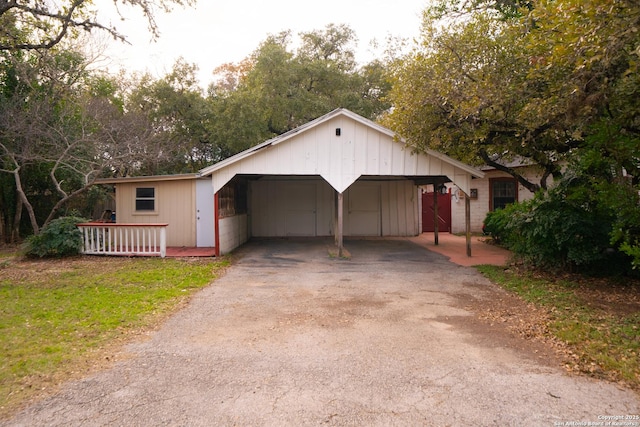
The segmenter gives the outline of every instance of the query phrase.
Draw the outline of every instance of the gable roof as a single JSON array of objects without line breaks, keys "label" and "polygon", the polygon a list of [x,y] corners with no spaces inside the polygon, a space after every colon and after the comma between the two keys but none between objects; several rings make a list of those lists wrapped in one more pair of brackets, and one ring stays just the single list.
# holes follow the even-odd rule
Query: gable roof
[{"label": "gable roof", "polygon": [[305,124],[201,170],[200,176],[212,175],[215,193],[237,174],[291,175],[321,175],[337,192],[342,192],[361,176],[396,176],[413,177],[446,176],[466,192],[469,190],[471,177],[484,177],[483,172],[443,154],[430,150],[425,153],[414,153],[393,131],[348,110],[340,108]]}]

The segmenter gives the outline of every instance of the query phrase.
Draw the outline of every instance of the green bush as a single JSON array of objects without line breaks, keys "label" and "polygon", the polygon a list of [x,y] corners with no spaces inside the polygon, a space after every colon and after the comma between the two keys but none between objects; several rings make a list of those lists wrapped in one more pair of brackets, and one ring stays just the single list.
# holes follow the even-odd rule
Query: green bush
[{"label": "green bush", "polygon": [[484,221],[484,232],[492,237],[495,242],[506,246],[510,246],[509,242],[513,242],[517,237],[513,228],[514,216],[520,217],[527,212],[528,208],[527,202],[509,204],[504,208],[492,212],[488,212]]},{"label": "green bush", "polygon": [[607,197],[607,202],[612,208],[615,213],[615,219],[612,226],[611,241],[612,246],[618,246],[620,250],[632,259],[632,265],[634,269],[640,270],[640,195],[638,189],[630,185],[608,185],[604,193]]},{"label": "green bush", "polygon": [[42,229],[38,235],[31,236],[27,239],[23,248],[25,255],[32,257],[61,257],[78,255],[82,248],[82,233],[75,225],[79,223],[88,222],[83,218],[70,216],[60,218],[52,221]]},{"label": "green bush", "polygon": [[514,250],[519,252],[527,260],[538,266],[571,269],[578,267],[589,269],[605,259],[609,245],[609,234],[611,230],[611,217],[582,195],[572,194],[570,186],[561,186],[533,199],[530,212],[525,216],[525,220],[516,224],[522,237]]},{"label": "green bush", "polygon": [[536,266],[566,268],[592,274],[640,275],[640,138],[611,119],[604,117],[592,124],[582,147],[569,157],[562,178],[554,183],[554,187],[544,193],[539,193],[530,201],[510,206],[501,211],[490,213],[485,222],[486,229],[494,238],[513,251],[516,256]]},{"label": "green bush", "polygon": [[485,220],[485,229],[495,240],[512,251],[516,257],[533,266],[544,268],[554,268],[596,274],[626,273],[629,269],[630,263],[628,257],[611,246],[611,236],[614,213],[600,202],[575,176],[563,180],[554,188],[545,193],[539,193],[531,200],[510,205],[504,209],[489,213]]}]

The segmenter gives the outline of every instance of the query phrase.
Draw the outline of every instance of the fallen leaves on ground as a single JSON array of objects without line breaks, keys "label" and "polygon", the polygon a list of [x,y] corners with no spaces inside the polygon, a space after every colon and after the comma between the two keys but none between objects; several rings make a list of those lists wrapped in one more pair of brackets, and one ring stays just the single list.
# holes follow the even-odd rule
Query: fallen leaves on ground
[{"label": "fallen leaves on ground", "polygon": [[[613,333],[610,329],[611,324],[628,322],[628,318],[635,319],[640,312],[640,280],[627,279],[590,278],[574,274],[564,274],[560,275],[536,271],[533,276],[558,286],[563,292],[570,291],[581,308],[577,310],[575,306],[551,307],[540,304],[526,302],[514,293],[506,291],[504,296],[478,306],[476,310],[478,317],[492,324],[502,324],[514,333],[528,341],[542,343],[553,348],[565,370],[569,373],[586,375],[615,382],[622,386],[640,391],[640,372],[635,373],[635,381],[622,380],[622,374],[614,369],[605,369],[590,357],[586,348],[592,344],[589,340],[573,346],[555,335],[553,325],[561,319],[581,322],[580,315],[586,310],[589,314],[594,328],[603,335],[607,336]],[[632,335],[621,333],[622,339],[640,342],[640,325],[632,325]],[[640,361],[638,352],[629,350],[621,355],[614,348],[611,352],[621,358],[634,358]],[[516,274],[531,274],[531,272],[511,271]],[[607,352],[606,344],[600,342],[596,345],[604,346]]]}]

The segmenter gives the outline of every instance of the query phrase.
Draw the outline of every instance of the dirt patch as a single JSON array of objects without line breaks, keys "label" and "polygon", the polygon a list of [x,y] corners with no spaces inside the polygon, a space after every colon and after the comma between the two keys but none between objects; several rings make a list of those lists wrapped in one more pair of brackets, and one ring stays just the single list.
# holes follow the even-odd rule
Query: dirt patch
[{"label": "dirt patch", "polygon": [[525,302],[521,298],[497,288],[487,298],[479,299],[466,295],[459,295],[461,307],[474,313],[474,317],[453,317],[443,320],[448,323],[468,330],[479,344],[517,349],[523,357],[534,359],[547,366],[563,367],[566,363],[567,345],[551,335],[548,328],[549,316],[545,311]]},{"label": "dirt patch", "polygon": [[40,282],[53,274],[76,271],[87,270],[98,272],[104,271],[105,272],[111,271],[116,267],[121,266],[129,260],[125,258],[103,257],[91,257],[85,256],[71,257],[59,259],[33,259],[16,256],[1,259],[0,270],[2,274],[2,280],[9,282],[21,282],[36,281]]},{"label": "dirt patch", "polygon": [[[551,291],[570,295],[578,302],[571,302],[571,307],[556,306],[552,308],[525,302],[518,296],[508,291],[500,290],[505,296],[489,299],[480,303],[472,300],[468,308],[474,311],[481,321],[488,322],[490,326],[502,325],[512,334],[519,336],[532,346],[534,352],[540,351],[569,374],[582,375],[618,383],[621,387],[630,388],[640,392],[640,381],[624,380],[629,374],[628,364],[610,364],[605,360],[604,365],[592,349],[603,347],[601,351],[613,358],[637,357],[637,353],[632,351],[633,341],[638,342],[640,336],[637,332],[640,325],[632,327],[631,336],[615,330],[621,325],[633,325],[640,313],[640,287],[637,280],[624,280],[605,278],[593,278],[572,274],[552,275],[546,272],[520,271],[523,276],[544,280]],[[587,316],[591,329],[594,333],[594,342],[584,336],[578,339],[579,345],[564,341],[556,337],[559,332],[571,334],[569,322],[580,322],[581,316]],[[627,343],[617,344],[617,339],[621,339]],[[609,344],[605,339],[611,339]]]},{"label": "dirt patch", "polygon": [[[558,285],[562,290],[571,292],[584,304],[600,310],[604,313],[618,316],[631,315],[640,312],[640,279],[627,277],[605,277],[599,278],[567,273],[553,273],[541,271],[534,271],[533,273],[518,266],[512,267],[519,274],[532,274],[534,278],[539,278]],[[566,286],[562,284],[571,284]]]}]

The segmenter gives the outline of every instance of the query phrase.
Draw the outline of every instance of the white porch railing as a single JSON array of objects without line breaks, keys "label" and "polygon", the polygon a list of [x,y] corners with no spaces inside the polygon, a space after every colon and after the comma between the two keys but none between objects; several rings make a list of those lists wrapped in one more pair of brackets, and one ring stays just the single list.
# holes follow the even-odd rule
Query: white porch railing
[{"label": "white porch railing", "polygon": [[77,225],[83,234],[83,254],[96,255],[143,256],[159,256],[163,258],[166,256],[166,223],[143,224],[129,223],[83,223]]}]

